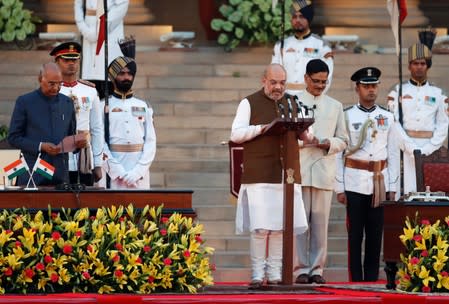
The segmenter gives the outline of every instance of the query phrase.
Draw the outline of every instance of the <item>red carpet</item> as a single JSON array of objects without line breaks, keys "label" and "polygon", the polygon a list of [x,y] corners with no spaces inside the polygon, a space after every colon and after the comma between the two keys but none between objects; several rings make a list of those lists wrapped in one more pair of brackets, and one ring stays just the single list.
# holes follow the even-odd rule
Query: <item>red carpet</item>
[{"label": "red carpet", "polygon": [[373,284],[332,283],[320,286],[314,285],[303,285],[271,287],[261,291],[248,291],[246,283],[219,283],[198,294],[166,294],[132,295],[118,294],[112,295],[82,294],[74,294],[70,293],[62,294],[34,295],[8,295],[0,296],[0,303],[52,303],[95,304],[127,304],[158,303],[162,304],[183,303],[199,304],[204,303],[251,303],[260,304],[321,303],[349,304],[353,303],[394,304],[436,304],[449,303],[449,295],[437,294],[412,294],[386,290],[384,282]]}]

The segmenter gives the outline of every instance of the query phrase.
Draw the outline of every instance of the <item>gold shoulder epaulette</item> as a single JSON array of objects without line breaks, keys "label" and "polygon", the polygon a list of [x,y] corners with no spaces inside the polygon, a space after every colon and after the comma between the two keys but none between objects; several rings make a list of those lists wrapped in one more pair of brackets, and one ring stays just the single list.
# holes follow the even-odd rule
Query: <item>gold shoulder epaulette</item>
[{"label": "gold shoulder epaulette", "polygon": [[82,79],[80,79],[77,81],[85,85],[95,88],[96,86],[95,84],[89,81]]}]

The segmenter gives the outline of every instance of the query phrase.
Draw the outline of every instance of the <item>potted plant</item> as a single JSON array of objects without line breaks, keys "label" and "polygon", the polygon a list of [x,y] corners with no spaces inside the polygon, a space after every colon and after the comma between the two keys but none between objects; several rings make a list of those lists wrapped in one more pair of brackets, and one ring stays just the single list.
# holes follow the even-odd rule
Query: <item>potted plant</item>
[{"label": "potted plant", "polygon": [[[247,41],[250,45],[256,42],[263,44],[273,43],[280,39],[282,34],[282,24],[283,22],[281,4],[284,4],[286,8],[291,7],[291,0],[279,1],[279,3],[273,10],[272,5],[272,0],[229,0],[228,3],[220,6],[219,11],[224,18],[216,18],[211,21],[211,26],[213,30],[220,32],[217,41],[220,45],[223,45],[226,51],[230,51],[236,47],[243,41]],[[286,32],[292,28],[290,22],[285,22],[285,30]],[[285,10],[284,20],[290,20],[289,10]]]},{"label": "potted plant", "polygon": [[33,15],[31,11],[23,7],[23,2],[19,0],[0,0],[0,40],[5,42],[20,41],[24,41],[28,35],[33,34],[36,30],[35,23],[40,22],[39,18]]}]

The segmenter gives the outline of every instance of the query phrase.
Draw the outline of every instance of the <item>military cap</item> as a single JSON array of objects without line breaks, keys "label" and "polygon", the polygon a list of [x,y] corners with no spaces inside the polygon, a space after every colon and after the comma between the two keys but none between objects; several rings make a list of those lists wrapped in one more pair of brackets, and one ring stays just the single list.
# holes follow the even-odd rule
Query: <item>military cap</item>
[{"label": "military cap", "polygon": [[431,58],[432,60],[432,54],[430,50],[426,45],[419,43],[412,45],[408,50],[408,61],[409,63],[415,60],[421,59],[425,59],[429,68],[430,68],[432,63]]},{"label": "military cap", "polygon": [[56,58],[60,57],[66,59],[79,59],[81,54],[82,48],[80,44],[76,42],[66,42],[60,44],[54,48],[53,49],[50,53],[50,55],[55,57]]},{"label": "military cap", "polygon": [[376,84],[380,82],[379,79],[381,72],[378,68],[372,67],[366,67],[358,70],[351,76],[351,80],[357,82],[355,83],[368,84]]},{"label": "military cap", "polygon": [[301,12],[302,15],[308,20],[309,24],[310,24],[313,19],[314,15],[314,10],[313,5],[311,0],[293,0],[291,8],[291,12],[293,16],[296,12]]}]

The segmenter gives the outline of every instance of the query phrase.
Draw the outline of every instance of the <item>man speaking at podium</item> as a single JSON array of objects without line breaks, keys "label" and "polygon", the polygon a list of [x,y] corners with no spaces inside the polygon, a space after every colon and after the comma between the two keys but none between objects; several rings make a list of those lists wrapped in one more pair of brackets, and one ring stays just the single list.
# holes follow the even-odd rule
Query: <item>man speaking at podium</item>
[{"label": "man speaking at podium", "polygon": [[[25,158],[29,168],[33,168],[38,156],[55,167],[54,175],[51,180],[44,178],[38,174],[33,174],[34,182],[36,186],[43,185],[55,185],[69,182],[67,166],[67,153],[62,153],[61,148],[58,144],[68,135],[74,135],[76,130],[76,125],[75,114],[72,101],[66,96],[59,93],[62,80],[62,76],[58,66],[54,63],[50,62],[43,65],[40,71],[38,78],[40,88],[19,97],[16,101],[10,124],[8,138],[9,143],[14,147],[20,149]],[[23,174],[18,177],[17,181],[17,185],[27,185],[29,174]],[[86,140],[81,140],[75,143],[77,148],[83,148],[86,144]]]},{"label": "man speaking at podium", "polygon": [[[288,116],[292,117],[292,113],[298,113],[296,103],[284,97],[286,78],[285,68],[278,64],[271,64],[266,69],[262,78],[263,88],[242,100],[239,105],[232,126],[231,141],[243,144],[243,170],[241,179],[242,183],[238,198],[236,217],[236,233],[241,234],[250,231],[250,250],[252,273],[252,279],[249,289],[257,289],[261,287],[265,278],[265,268],[269,285],[281,282],[282,255],[283,207],[283,170],[282,149],[292,149],[296,147],[283,147],[279,136],[262,136],[269,124],[276,118]],[[299,172],[299,159],[296,159],[293,168],[295,173],[294,196],[294,233],[301,233],[308,229],[302,199],[301,189]],[[266,253],[268,243],[268,256]]]}]

